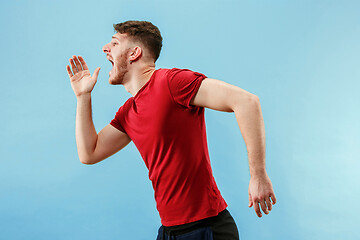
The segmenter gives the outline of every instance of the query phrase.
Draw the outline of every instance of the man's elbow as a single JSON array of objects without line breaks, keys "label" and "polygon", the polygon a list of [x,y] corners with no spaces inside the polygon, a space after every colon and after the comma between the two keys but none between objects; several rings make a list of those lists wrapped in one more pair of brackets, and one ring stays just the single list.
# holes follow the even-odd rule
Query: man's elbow
[{"label": "man's elbow", "polygon": [[95,163],[87,161],[84,161],[80,160],[81,163],[87,165],[91,165],[95,164]]},{"label": "man's elbow", "polygon": [[95,161],[89,157],[79,157],[80,162],[83,164],[88,165],[92,165],[98,162]]},{"label": "man's elbow", "polygon": [[239,95],[233,100],[230,108],[232,109],[232,112],[234,112],[244,108],[246,108],[255,104],[259,104],[260,101],[258,96],[257,96],[253,94],[249,93],[244,96],[245,95]]},{"label": "man's elbow", "polygon": [[83,164],[88,165],[92,165],[93,163],[87,160],[80,158],[80,162]]},{"label": "man's elbow", "polygon": [[261,102],[260,101],[258,96],[253,94],[252,95],[253,102],[254,101],[257,103]]}]

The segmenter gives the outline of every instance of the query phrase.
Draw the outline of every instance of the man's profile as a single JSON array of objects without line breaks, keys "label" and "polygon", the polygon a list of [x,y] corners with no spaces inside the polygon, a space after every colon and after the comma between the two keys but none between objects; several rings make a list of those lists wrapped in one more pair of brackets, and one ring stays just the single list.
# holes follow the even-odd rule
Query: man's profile
[{"label": "man's profile", "polygon": [[158,28],[148,21],[127,21],[114,25],[115,33],[110,42],[103,46],[103,51],[113,66],[109,74],[109,83],[113,85],[123,85],[132,96],[121,106],[110,123],[97,134],[92,120],[91,93],[96,83],[100,68],[96,68],[92,76],[84,59],[80,56],[69,59],[70,65],[66,66],[72,87],[77,99],[76,124],[76,142],[80,161],[85,164],[95,164],[118,152],[133,141],[140,153],[149,171],[149,178],[154,189],[156,205],[161,221],[157,239],[206,239],[225,240],[239,239],[236,223],[227,209],[227,205],[218,188],[212,173],[207,143],[204,114],[205,107],[224,112],[234,112],[247,147],[251,177],[249,185],[249,207],[253,206],[257,216],[262,217],[261,209],[267,215],[276,201],[271,182],[265,170],[265,133],[260,104],[258,97],[242,89],[219,80],[209,78],[204,74],[187,69],[171,68],[155,69],[155,63],[159,56],[162,46],[162,37]]}]

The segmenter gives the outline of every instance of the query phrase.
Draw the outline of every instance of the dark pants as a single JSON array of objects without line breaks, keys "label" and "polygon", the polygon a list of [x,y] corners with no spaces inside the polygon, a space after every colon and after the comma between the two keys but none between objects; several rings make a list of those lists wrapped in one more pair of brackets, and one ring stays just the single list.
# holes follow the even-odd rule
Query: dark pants
[{"label": "dark pants", "polygon": [[182,240],[239,240],[239,235],[238,230],[236,224],[229,211],[225,209],[216,216],[207,218],[197,221],[181,225],[178,225],[169,227],[161,226],[158,231],[158,235],[156,240],[171,240],[175,239]]}]

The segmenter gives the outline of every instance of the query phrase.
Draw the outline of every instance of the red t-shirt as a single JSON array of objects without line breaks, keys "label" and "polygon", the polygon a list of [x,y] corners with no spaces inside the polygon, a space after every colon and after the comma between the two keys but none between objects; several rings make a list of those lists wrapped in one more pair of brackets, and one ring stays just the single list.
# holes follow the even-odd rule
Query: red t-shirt
[{"label": "red t-shirt", "polygon": [[154,72],[149,80],[138,92],[135,96],[130,98],[121,106],[110,124],[130,137],[139,151],[149,171],[149,178],[152,182],[155,198],[161,221],[164,226],[173,226],[188,223],[216,215],[228,206],[219,191],[213,176],[208,152],[204,114],[204,108],[190,105],[191,100],[197,92],[202,81],[207,77],[203,74],[186,69],[164,69],[160,68]]}]

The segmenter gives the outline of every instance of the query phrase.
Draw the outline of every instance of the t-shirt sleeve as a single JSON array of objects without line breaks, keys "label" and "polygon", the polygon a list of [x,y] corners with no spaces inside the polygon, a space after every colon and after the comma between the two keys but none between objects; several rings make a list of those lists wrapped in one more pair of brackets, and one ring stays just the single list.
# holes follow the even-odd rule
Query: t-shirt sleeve
[{"label": "t-shirt sleeve", "polygon": [[196,107],[191,105],[190,106],[190,102],[197,92],[200,86],[202,81],[207,78],[204,74],[192,71],[188,69],[182,69],[174,68],[169,70],[168,75],[168,83],[170,92],[175,102],[179,103],[181,105],[190,108]]},{"label": "t-shirt sleeve", "polygon": [[125,103],[124,105],[120,107],[115,116],[110,123],[111,125],[124,133],[126,133],[126,132],[123,127],[121,123],[121,119],[122,119],[124,112],[124,107]]}]

